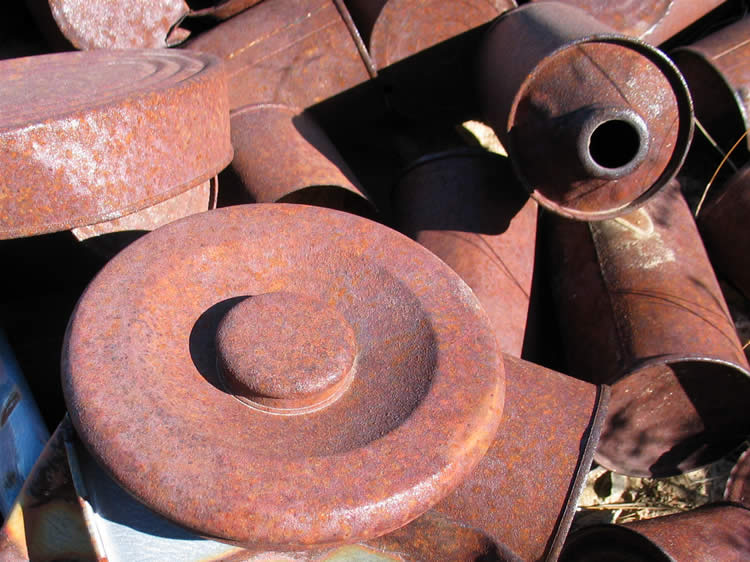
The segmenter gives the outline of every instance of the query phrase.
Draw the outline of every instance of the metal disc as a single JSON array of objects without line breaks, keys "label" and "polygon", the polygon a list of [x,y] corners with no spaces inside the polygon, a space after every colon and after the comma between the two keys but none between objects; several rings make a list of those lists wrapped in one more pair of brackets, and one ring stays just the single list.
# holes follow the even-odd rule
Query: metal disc
[{"label": "metal disc", "polygon": [[[428,509],[462,481],[486,452],[499,422],[504,396],[504,371],[487,318],[470,289],[451,270],[420,245],[377,223],[328,209],[282,204],[230,207],[182,219],[144,236],[109,262],[80,299],[70,323],[63,352],[63,387],[73,423],[92,454],[126,490],[155,511],[205,536],[265,549],[291,549],[355,541],[395,530]],[[292,384],[303,369],[315,384]],[[286,380],[277,379],[286,370],[295,374]]]},{"label": "metal disc", "polygon": [[0,61],[0,182],[0,239],[52,232],[115,219],[183,192],[215,176],[231,159],[228,101],[222,63],[211,55],[161,50],[128,50],[64,53]]}]

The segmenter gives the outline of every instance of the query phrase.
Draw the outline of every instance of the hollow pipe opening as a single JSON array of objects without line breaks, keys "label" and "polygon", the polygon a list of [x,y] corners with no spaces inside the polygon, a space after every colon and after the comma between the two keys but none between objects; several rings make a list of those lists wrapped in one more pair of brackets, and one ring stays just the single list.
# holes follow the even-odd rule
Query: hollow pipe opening
[{"label": "hollow pipe opening", "polygon": [[579,138],[578,149],[580,159],[587,174],[606,179],[617,179],[632,173],[644,160],[648,152],[649,138],[648,127],[640,115],[631,110],[596,110],[584,121]]}]

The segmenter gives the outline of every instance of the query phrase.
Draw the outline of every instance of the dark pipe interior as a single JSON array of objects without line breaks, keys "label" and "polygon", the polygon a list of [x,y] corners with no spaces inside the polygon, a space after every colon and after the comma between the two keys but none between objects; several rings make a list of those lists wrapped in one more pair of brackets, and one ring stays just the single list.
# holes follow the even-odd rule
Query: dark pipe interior
[{"label": "dark pipe interior", "polygon": [[611,169],[619,168],[629,164],[638,153],[640,146],[640,138],[636,129],[630,122],[617,119],[602,122],[591,134],[589,145],[589,151],[592,159],[600,166]]}]

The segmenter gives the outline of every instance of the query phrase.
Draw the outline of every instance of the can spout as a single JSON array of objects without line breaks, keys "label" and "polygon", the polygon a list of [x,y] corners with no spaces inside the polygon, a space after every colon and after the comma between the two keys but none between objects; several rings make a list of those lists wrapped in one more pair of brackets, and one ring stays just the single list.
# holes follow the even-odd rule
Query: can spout
[{"label": "can spout", "polygon": [[582,125],[578,130],[576,151],[580,162],[587,175],[605,179],[617,179],[629,175],[642,164],[648,153],[650,136],[646,123],[638,113],[630,109],[610,108],[598,108],[588,112],[581,121]]}]

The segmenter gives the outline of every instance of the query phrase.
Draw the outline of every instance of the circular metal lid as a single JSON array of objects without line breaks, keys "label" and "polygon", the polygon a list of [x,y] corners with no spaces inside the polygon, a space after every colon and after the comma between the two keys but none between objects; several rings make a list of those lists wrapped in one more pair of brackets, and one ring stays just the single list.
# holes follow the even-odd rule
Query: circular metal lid
[{"label": "circular metal lid", "polygon": [[70,415],[85,445],[122,486],[150,508],[203,535],[260,548],[301,548],[352,541],[380,535],[400,527],[441,499],[469,473],[487,450],[499,422],[504,396],[504,371],[486,316],[468,287],[428,250],[384,226],[345,213],[308,206],[258,204],[226,208],[182,219],[144,236],[109,262],[80,299],[70,323],[63,353],[63,383]]},{"label": "circular metal lid", "polygon": [[162,50],[66,52],[64,53],[0,61],[0,183],[0,239],[50,232],[111,220],[170,198],[215,176],[231,159],[228,101],[222,62],[210,55]]}]

